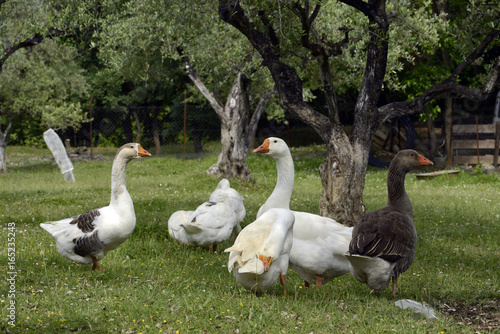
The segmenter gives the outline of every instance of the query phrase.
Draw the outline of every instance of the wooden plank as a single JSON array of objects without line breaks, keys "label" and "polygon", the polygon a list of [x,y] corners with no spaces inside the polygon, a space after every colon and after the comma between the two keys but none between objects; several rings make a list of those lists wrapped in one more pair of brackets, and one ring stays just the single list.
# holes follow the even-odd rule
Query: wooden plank
[{"label": "wooden plank", "polygon": [[452,148],[455,149],[478,149],[476,148],[483,149],[495,149],[495,140],[493,139],[481,140],[477,141],[472,139],[470,140],[454,140],[452,143]]},{"label": "wooden plank", "polygon": [[[473,165],[478,163],[478,157],[476,156],[453,156],[453,164],[457,165],[464,164],[473,164]],[[494,155],[483,155],[479,157],[479,163],[484,164],[484,163],[488,163],[493,164]]]},{"label": "wooden plank", "polygon": [[[476,124],[455,124],[457,125],[453,125],[453,135],[458,135],[475,134],[476,132]],[[477,128],[477,132],[480,134],[486,134],[495,133],[495,125],[493,124],[479,124]]]}]

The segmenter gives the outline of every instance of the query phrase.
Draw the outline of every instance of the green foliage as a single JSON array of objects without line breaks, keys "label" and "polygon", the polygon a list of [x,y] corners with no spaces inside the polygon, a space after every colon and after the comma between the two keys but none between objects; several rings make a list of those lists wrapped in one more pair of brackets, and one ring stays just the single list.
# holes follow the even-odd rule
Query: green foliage
[{"label": "green foliage", "polygon": [[[500,180],[497,175],[459,173],[456,177],[441,176],[431,180],[419,180],[411,174],[406,177],[406,189],[413,203],[414,219],[419,237],[416,259],[411,268],[400,277],[398,291],[400,297],[426,303],[435,309],[438,319],[430,320],[394,306],[390,290],[375,293],[348,275],[343,276],[319,288],[306,289],[298,276],[292,270],[287,273],[287,297],[282,297],[279,282],[260,298],[241,287],[227,270],[227,254],[221,251],[232,243],[222,243],[217,254],[177,244],[167,236],[167,219],[177,210],[193,208],[207,199],[219,181],[204,172],[216,160],[216,156],[186,161],[170,157],[132,161],[127,168],[127,187],[134,201],[138,225],[130,239],[102,260],[103,272],[91,272],[90,266],[75,264],[59,255],[51,238],[38,225],[44,221],[60,219],[105,205],[109,202],[111,162],[116,148],[97,148],[96,153],[104,154],[105,160],[74,163],[76,182],[66,185],[49,151],[25,147],[7,147],[10,174],[0,175],[0,220],[2,224],[2,244],[7,245],[8,222],[16,226],[16,327],[6,327],[10,333],[96,332],[179,333],[195,332],[340,333],[376,333],[381,332],[414,333],[475,333],[489,330],[480,322],[498,313],[497,297],[500,285],[496,269],[500,260],[498,244]],[[291,208],[316,213],[321,183],[316,169],[323,160],[325,147],[316,146],[309,148],[291,148],[297,172]],[[259,207],[272,191],[276,181],[275,162],[268,157],[251,154],[247,160],[256,181],[247,183],[232,179],[231,185],[244,196],[247,215],[243,225],[252,222]],[[386,170],[370,169],[367,175],[364,198],[369,210],[380,208],[386,201]],[[8,281],[1,280],[1,317],[6,320]],[[445,313],[453,306],[459,314],[459,304],[471,318],[453,318]],[[0,265],[0,272],[5,278],[10,270],[5,261]],[[0,256],[7,258],[7,247],[2,247]]]},{"label": "green foliage", "polygon": [[50,39],[44,41],[35,48],[25,49],[16,52],[5,66],[3,71],[0,75],[1,84],[0,89],[0,108],[3,114],[10,115],[24,113],[28,113],[47,127],[63,129],[69,127],[78,128],[84,119],[84,114],[81,109],[80,100],[87,95],[88,86],[79,67],[75,61],[76,53],[74,49]]}]

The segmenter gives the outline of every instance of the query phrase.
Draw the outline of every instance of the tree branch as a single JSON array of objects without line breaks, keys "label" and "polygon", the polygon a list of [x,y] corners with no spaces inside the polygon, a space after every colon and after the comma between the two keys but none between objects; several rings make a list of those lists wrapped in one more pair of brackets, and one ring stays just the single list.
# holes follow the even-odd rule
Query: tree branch
[{"label": "tree branch", "polygon": [[440,83],[429,88],[412,101],[390,103],[379,108],[379,111],[385,119],[391,118],[395,116],[414,114],[422,112],[427,104],[433,100],[439,98],[449,97],[453,98],[464,97],[481,101],[485,100],[493,91],[500,81],[500,56],[496,58],[495,63],[492,68],[485,83],[482,88],[470,88],[456,83],[459,74],[470,64],[482,55],[489,44],[491,44],[500,34],[499,30],[493,29],[480,44],[462,63],[457,66],[451,75]]},{"label": "tree branch", "polygon": [[37,45],[42,42],[46,38],[53,38],[63,36],[65,35],[65,32],[51,27],[46,35],[36,34],[32,37],[24,40],[16,44],[10,46],[3,50],[2,55],[0,58],[0,74],[2,71],[3,65],[8,58],[14,53],[20,49],[29,47]]},{"label": "tree branch", "polygon": [[459,65],[455,69],[452,74],[447,80],[451,81],[455,81],[460,73],[471,63],[482,55],[490,43],[496,39],[500,34],[500,30],[497,29],[499,24],[497,21],[497,28],[492,30],[485,38],[476,49],[472,51],[470,55]]},{"label": "tree branch", "polygon": [[257,127],[258,123],[265,108],[270,100],[277,92],[276,87],[273,88],[263,93],[251,118],[249,122],[247,135],[246,142],[247,145],[250,145],[251,140],[255,134]]},{"label": "tree branch", "polygon": [[178,47],[177,51],[185,65],[185,69],[188,76],[202,94],[208,101],[221,120],[223,118],[224,112],[224,108],[220,101],[216,98],[212,92],[206,87],[198,73],[194,69],[191,64],[188,56],[184,54],[182,48]]},{"label": "tree branch", "polygon": [[276,85],[280,100],[281,106],[286,110],[293,111],[300,119],[313,127],[322,138],[326,139],[329,133],[330,126],[327,117],[315,111],[304,102],[302,94],[303,90],[302,81],[294,69],[280,61],[280,55],[270,41],[261,32],[256,29],[254,24],[247,18],[243,9],[237,0],[219,0],[219,15],[221,19],[235,27],[244,35],[263,58],[263,63],[269,70]]}]

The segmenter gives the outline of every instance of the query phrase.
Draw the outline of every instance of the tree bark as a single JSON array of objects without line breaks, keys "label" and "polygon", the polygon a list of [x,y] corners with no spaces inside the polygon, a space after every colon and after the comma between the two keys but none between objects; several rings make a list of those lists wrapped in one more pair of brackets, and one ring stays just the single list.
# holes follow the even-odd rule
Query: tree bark
[{"label": "tree bark", "polygon": [[207,170],[208,174],[229,178],[238,177],[244,180],[248,180],[250,176],[250,170],[245,160],[248,153],[248,147],[246,141],[248,128],[249,100],[249,80],[243,73],[238,73],[228,96],[226,104],[223,109],[223,113],[219,116],[221,120],[221,138],[222,150],[218,157],[218,161]]}]

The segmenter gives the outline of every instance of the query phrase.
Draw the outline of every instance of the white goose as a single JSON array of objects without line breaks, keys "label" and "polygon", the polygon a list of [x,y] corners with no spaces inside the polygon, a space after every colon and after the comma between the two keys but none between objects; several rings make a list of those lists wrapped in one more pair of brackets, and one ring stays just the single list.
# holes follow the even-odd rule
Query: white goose
[{"label": "white goose", "polygon": [[[305,212],[292,211],[295,217],[295,222],[293,232],[293,245],[290,251],[290,266],[305,282],[307,288],[311,283],[319,287],[337,277],[350,272],[349,262],[343,254],[348,250],[352,234],[352,227],[348,227],[338,223],[333,219]],[[289,209],[289,205],[294,183],[294,163],[289,149],[283,139],[271,137],[264,140],[263,144],[253,151],[271,156],[276,162],[278,175],[277,183],[272,194],[258,211],[257,218],[271,208],[282,208]]]},{"label": "white goose", "polygon": [[285,278],[288,269],[289,261],[289,252],[292,246],[293,238],[293,233],[294,215],[288,210],[275,208],[269,210],[252,223],[248,225],[241,231],[232,247],[226,249],[225,252],[229,252],[228,269],[230,273],[232,271],[237,281],[247,289],[252,291],[259,295],[273,285],[279,278],[283,288],[283,295],[286,295]]},{"label": "white goose", "polygon": [[217,187],[210,197],[209,201],[202,204],[194,211],[177,211],[169,218],[168,225],[169,234],[175,240],[181,243],[208,248],[212,246],[212,251],[216,253],[217,245],[228,239],[233,233],[236,234],[241,230],[240,223],[244,219],[246,212],[243,203],[243,197],[239,195],[237,191],[230,187],[230,183],[227,179],[223,179],[219,183]]},{"label": "white goose", "polygon": [[109,206],[89,211],[80,215],[58,221],[43,223],[39,225],[54,238],[58,250],[61,255],[73,261],[84,264],[94,263],[92,269],[103,270],[98,262],[105,256],[107,252],[116,248],[130,237],[135,227],[136,221],[133,203],[126,187],[126,166],[130,160],[152,155],[145,150],[137,143],[130,143],[122,146],[118,151],[113,162],[111,186],[111,198]]}]

